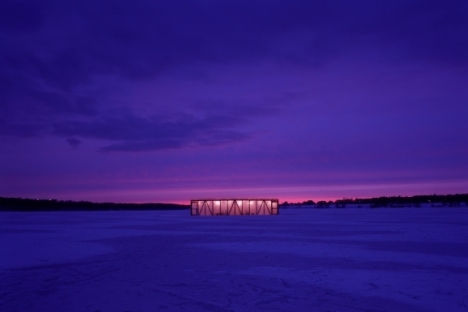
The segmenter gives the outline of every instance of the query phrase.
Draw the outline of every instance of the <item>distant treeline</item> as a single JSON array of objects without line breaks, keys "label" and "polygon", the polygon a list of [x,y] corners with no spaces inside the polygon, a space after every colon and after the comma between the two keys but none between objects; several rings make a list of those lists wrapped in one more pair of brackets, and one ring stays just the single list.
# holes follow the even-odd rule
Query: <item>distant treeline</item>
[{"label": "distant treeline", "polygon": [[85,201],[61,201],[54,199],[49,200],[39,199],[8,198],[0,197],[0,211],[96,211],[119,210],[174,210],[189,209],[189,205],[184,205],[161,203],[145,203],[141,204],[121,203],[96,203]]},{"label": "distant treeline", "polygon": [[401,196],[367,198],[354,198],[356,199],[346,198],[334,201],[321,201],[315,202],[312,200],[305,201],[301,203],[291,203],[285,202],[281,204],[281,206],[300,205],[308,206],[313,205],[317,207],[329,207],[333,205],[339,208],[343,208],[350,204],[358,205],[364,205],[372,207],[386,207],[421,206],[421,204],[429,204],[435,206],[444,206],[455,207],[465,205],[463,206],[468,206],[468,194],[440,195],[431,195]]},{"label": "distant treeline", "polygon": [[[119,210],[180,210],[189,209],[190,205],[184,205],[165,203],[145,203],[141,204],[123,203],[97,203],[85,201],[61,201],[54,199],[47,200],[42,199],[5,198],[0,196],[0,211],[96,211]],[[468,206],[468,194],[440,195],[435,195],[399,196],[386,197],[364,198],[346,198],[333,201],[317,201],[309,200],[302,202],[293,203],[283,202],[280,206],[284,207],[291,206],[313,206],[317,208],[324,208],[331,207],[344,208],[348,205],[374,207],[406,207],[408,206],[419,207],[423,204],[427,204],[437,207],[453,207]]]}]

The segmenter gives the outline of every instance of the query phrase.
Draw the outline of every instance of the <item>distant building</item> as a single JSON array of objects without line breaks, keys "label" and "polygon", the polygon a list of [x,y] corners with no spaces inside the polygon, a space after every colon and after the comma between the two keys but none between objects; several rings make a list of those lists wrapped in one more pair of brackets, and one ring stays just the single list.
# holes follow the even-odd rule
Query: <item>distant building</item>
[{"label": "distant building", "polygon": [[279,199],[198,199],[196,200],[191,200],[191,215],[195,216],[204,215],[202,216],[225,215],[279,215]]}]

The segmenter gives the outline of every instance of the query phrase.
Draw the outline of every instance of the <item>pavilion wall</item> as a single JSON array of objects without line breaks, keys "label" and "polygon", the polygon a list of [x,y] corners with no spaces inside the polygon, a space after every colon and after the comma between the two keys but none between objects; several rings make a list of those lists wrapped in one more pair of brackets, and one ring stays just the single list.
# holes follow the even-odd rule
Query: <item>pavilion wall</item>
[{"label": "pavilion wall", "polygon": [[275,215],[279,214],[279,203],[278,199],[200,199],[191,201],[191,215],[196,216],[200,215],[205,216],[230,215]]}]

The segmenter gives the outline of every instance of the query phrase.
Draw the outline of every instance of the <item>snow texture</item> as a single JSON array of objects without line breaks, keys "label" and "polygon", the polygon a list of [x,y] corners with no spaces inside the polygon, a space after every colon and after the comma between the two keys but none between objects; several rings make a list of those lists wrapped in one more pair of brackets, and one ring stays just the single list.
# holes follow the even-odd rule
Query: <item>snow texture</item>
[{"label": "snow texture", "polygon": [[284,209],[276,216],[190,217],[189,211],[101,212],[86,212],[0,213],[0,311],[273,311],[468,311],[468,208],[426,208],[334,209]]}]

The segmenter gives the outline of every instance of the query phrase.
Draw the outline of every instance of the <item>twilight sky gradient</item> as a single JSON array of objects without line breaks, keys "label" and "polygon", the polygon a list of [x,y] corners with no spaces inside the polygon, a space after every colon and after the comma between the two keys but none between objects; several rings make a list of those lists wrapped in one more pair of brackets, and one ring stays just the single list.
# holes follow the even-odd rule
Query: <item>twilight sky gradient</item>
[{"label": "twilight sky gradient", "polygon": [[397,195],[468,193],[468,1],[286,1],[0,1],[0,196],[124,202],[188,202],[192,197],[272,197],[290,201]]}]

